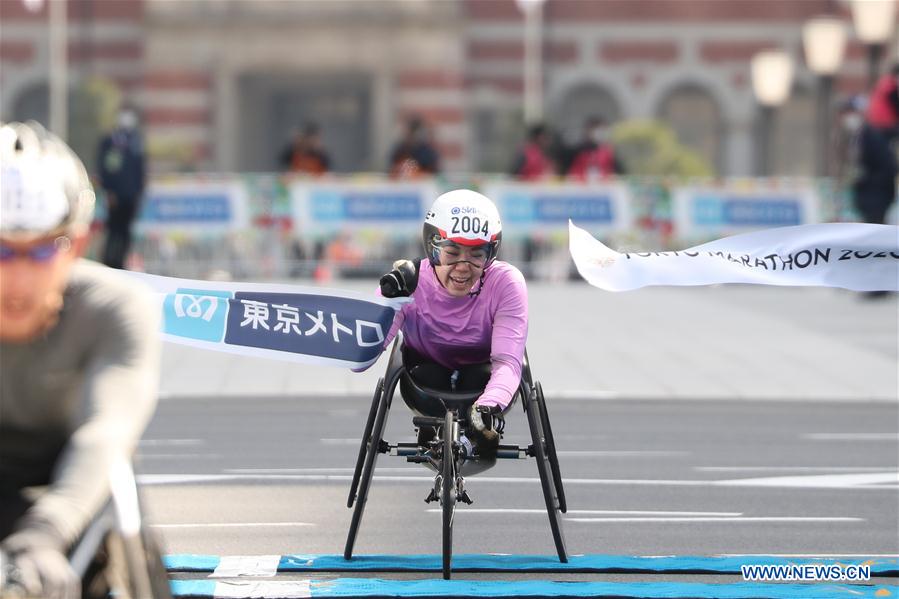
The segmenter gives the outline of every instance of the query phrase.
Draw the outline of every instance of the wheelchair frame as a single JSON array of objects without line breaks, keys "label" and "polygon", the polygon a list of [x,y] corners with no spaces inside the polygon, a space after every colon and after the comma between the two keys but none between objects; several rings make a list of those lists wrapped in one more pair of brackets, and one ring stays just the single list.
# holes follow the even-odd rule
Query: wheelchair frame
[{"label": "wheelchair frame", "polygon": [[[109,581],[114,595],[123,599],[172,599],[170,584],[156,537],[145,523],[135,478],[130,463],[123,460],[114,465],[110,473],[111,496],[88,524],[82,534],[67,554],[70,566],[83,583],[100,551],[107,551],[109,561],[116,563],[107,567],[113,571],[114,580]],[[4,572],[0,572],[0,597],[25,597],[25,593],[16,580],[5,580]]]},{"label": "wheelchair frame", "polygon": [[[407,372],[402,357],[402,338],[399,334],[393,345],[385,375],[378,380],[363,433],[347,503],[353,512],[344,552],[344,559],[352,559],[353,548],[360,526],[378,455],[382,453],[407,458],[408,462],[428,464],[436,470],[434,486],[426,501],[440,501],[443,514],[443,579],[449,579],[451,575],[453,517],[456,501],[472,502],[465,491],[461,468],[467,458],[459,442],[467,419],[466,409],[477,396],[439,391],[435,393],[447,408],[444,417],[414,416],[413,423],[418,426],[434,426],[439,433],[432,447],[424,447],[416,443],[390,443],[383,439],[388,414],[398,383]],[[560,561],[567,564],[568,558],[560,514],[567,511],[566,502],[554,440],[541,384],[533,380],[526,352],[518,391],[528,422],[531,438],[530,446],[499,445],[495,456],[499,459],[518,459],[535,458],[555,547]]]}]

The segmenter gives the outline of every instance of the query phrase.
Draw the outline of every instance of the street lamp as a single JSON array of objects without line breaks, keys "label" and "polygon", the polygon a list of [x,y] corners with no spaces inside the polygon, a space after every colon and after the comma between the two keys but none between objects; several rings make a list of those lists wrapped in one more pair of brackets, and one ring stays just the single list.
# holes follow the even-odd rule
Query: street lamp
[{"label": "street lamp", "polygon": [[883,53],[884,45],[890,37],[894,26],[896,11],[896,0],[853,0],[851,5],[853,20],[856,32],[860,41],[866,45],[868,50],[868,84],[869,88],[873,87],[877,80],[879,63]]},{"label": "street lamp", "polygon": [[760,107],[759,134],[756,147],[756,168],[759,175],[766,176],[770,174],[771,166],[769,149],[770,145],[770,136],[774,110],[785,102],[789,96],[792,85],[794,71],[792,58],[785,52],[781,50],[771,50],[757,53],[751,60],[751,73],[753,90]]},{"label": "street lamp", "polygon": [[53,0],[48,3],[49,33],[49,129],[64,141],[67,139],[68,127],[68,49],[67,2],[60,0]]},{"label": "street lamp", "polygon": [[524,119],[527,124],[533,124],[541,120],[543,115],[542,70],[542,37],[543,5],[546,0],[516,0],[517,5],[524,15],[525,19],[524,46],[525,50],[524,61]]},{"label": "street lamp", "polygon": [[816,112],[817,126],[816,175],[827,176],[830,159],[830,145],[831,115],[830,110],[834,77],[842,64],[847,36],[843,21],[836,17],[822,16],[808,20],[803,29],[803,43],[806,62],[810,70],[818,76],[818,104]]}]

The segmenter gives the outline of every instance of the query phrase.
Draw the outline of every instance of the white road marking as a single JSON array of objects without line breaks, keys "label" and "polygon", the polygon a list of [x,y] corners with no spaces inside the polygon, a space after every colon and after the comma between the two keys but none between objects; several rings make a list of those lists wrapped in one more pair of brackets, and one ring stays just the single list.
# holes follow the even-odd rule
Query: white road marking
[{"label": "white road marking", "polygon": [[[739,512],[700,512],[678,511],[650,511],[628,510],[568,510],[567,515],[599,515],[666,516],[690,516],[700,517],[704,516],[727,517],[737,517],[743,514]],[[546,508],[476,508],[462,507],[455,513],[498,514],[514,513],[519,514],[546,514]],[[430,513],[442,513],[442,508],[428,508],[424,511]]]},{"label": "white road marking", "polygon": [[862,522],[864,518],[846,517],[643,517],[625,518],[564,518],[566,522],[591,523],[620,523],[651,522],[689,522],[693,523],[708,522],[822,522]]},{"label": "white road marking", "polygon": [[[703,487],[730,486],[800,488],[831,488],[869,490],[891,490],[899,488],[899,484],[883,484],[888,483],[899,483],[899,472],[883,472],[885,473],[823,475],[717,480],[624,479],[563,478],[563,483],[571,485],[632,486],[666,486]],[[251,481],[350,481],[352,477],[347,474],[146,474],[137,477],[139,483],[149,485]],[[478,476],[472,478],[480,484],[540,484],[539,477],[496,477]],[[382,482],[416,483],[433,481],[433,476],[419,476],[375,475],[374,480]]]},{"label": "white road marking", "polygon": [[[301,474],[332,473],[336,474],[343,473],[350,473],[354,472],[354,468],[286,468],[282,469],[272,468],[261,468],[259,469],[227,469],[223,470],[224,473],[233,474]],[[397,473],[418,471],[418,467],[411,466],[404,468],[399,467],[393,468],[389,467],[385,468],[378,468],[377,472],[395,472]]]},{"label": "white road marking", "polygon": [[303,599],[312,597],[311,588],[312,580],[296,580],[294,581],[263,581],[251,582],[229,581],[216,581],[213,593],[214,599],[244,599],[250,597],[277,597],[285,599]]},{"label": "white road marking", "polygon": [[884,485],[888,483],[899,483],[899,471],[890,472],[845,474],[834,474],[803,476],[791,476],[756,478],[717,481],[717,484],[724,486],[784,487],[833,488],[896,488],[896,485]]},{"label": "white road marking", "polygon": [[690,452],[682,451],[671,451],[661,450],[651,451],[629,450],[595,450],[565,450],[567,451],[558,450],[557,455],[565,457],[652,457],[679,456],[690,455]]},{"label": "white road marking", "polygon": [[354,445],[358,446],[361,442],[361,438],[321,438],[319,443],[326,445]]},{"label": "white road marking", "polygon": [[281,555],[261,555],[259,556],[221,556],[219,564],[207,578],[260,577],[271,577],[276,575],[281,559]]},{"label": "white road marking", "polygon": [[180,459],[184,458],[197,459],[218,459],[222,457],[222,454],[212,453],[178,453],[164,454],[146,453],[138,452],[135,458],[142,459]]},{"label": "white road marking", "polygon": [[201,439],[142,439],[137,443],[142,447],[171,446],[195,446],[204,445],[205,441]]},{"label": "white road marking", "polygon": [[870,432],[866,433],[807,433],[802,435],[803,439],[822,441],[899,441],[899,432],[875,433]]},{"label": "white road marking", "polygon": [[749,472],[758,471],[762,472],[766,471],[779,472],[878,472],[889,471],[896,466],[868,467],[854,467],[848,466],[844,467],[810,466],[708,466],[704,467],[700,466],[692,468],[697,471],[714,472]]},{"label": "white road marking", "polygon": [[303,522],[263,522],[235,523],[187,523],[165,524],[150,524],[154,528],[170,529],[185,528],[232,528],[255,527],[306,527],[315,526],[315,523]]}]

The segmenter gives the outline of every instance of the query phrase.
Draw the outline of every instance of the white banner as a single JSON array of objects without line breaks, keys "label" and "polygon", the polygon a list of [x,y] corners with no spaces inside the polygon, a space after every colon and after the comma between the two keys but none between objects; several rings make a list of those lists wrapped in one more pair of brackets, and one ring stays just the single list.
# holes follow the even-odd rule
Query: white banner
[{"label": "white banner", "polygon": [[625,291],[653,285],[685,286],[735,283],[792,286],[815,286],[838,287],[858,291],[899,290],[899,226],[851,223],[814,224],[770,229],[728,237],[679,251],[619,253],[609,248],[569,221],[569,249],[579,272],[591,285],[610,291]]},{"label": "white banner", "polygon": [[288,285],[207,282],[128,272],[130,276],[149,286],[156,295],[163,315],[163,338],[171,342],[225,352],[299,362],[356,369],[365,368],[378,359],[396,312],[409,298],[390,299],[346,291]]}]

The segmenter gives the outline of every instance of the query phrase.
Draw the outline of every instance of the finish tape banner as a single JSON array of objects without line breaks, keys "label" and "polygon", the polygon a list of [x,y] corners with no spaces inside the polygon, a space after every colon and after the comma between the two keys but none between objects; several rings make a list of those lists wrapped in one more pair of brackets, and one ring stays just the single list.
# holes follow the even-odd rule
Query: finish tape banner
[{"label": "finish tape banner", "polygon": [[728,237],[679,251],[620,253],[609,248],[569,220],[569,249],[579,273],[590,284],[608,291],[625,291],[655,285],[686,286],[734,283],[797,286],[839,287],[856,291],[899,290],[899,226],[853,223],[815,224],[769,229]]},{"label": "finish tape banner", "polygon": [[357,369],[367,367],[378,359],[396,312],[409,298],[390,299],[337,290],[285,285],[207,282],[128,272],[133,277],[150,287],[159,300],[163,316],[163,338],[168,341],[217,351],[306,363]]}]

